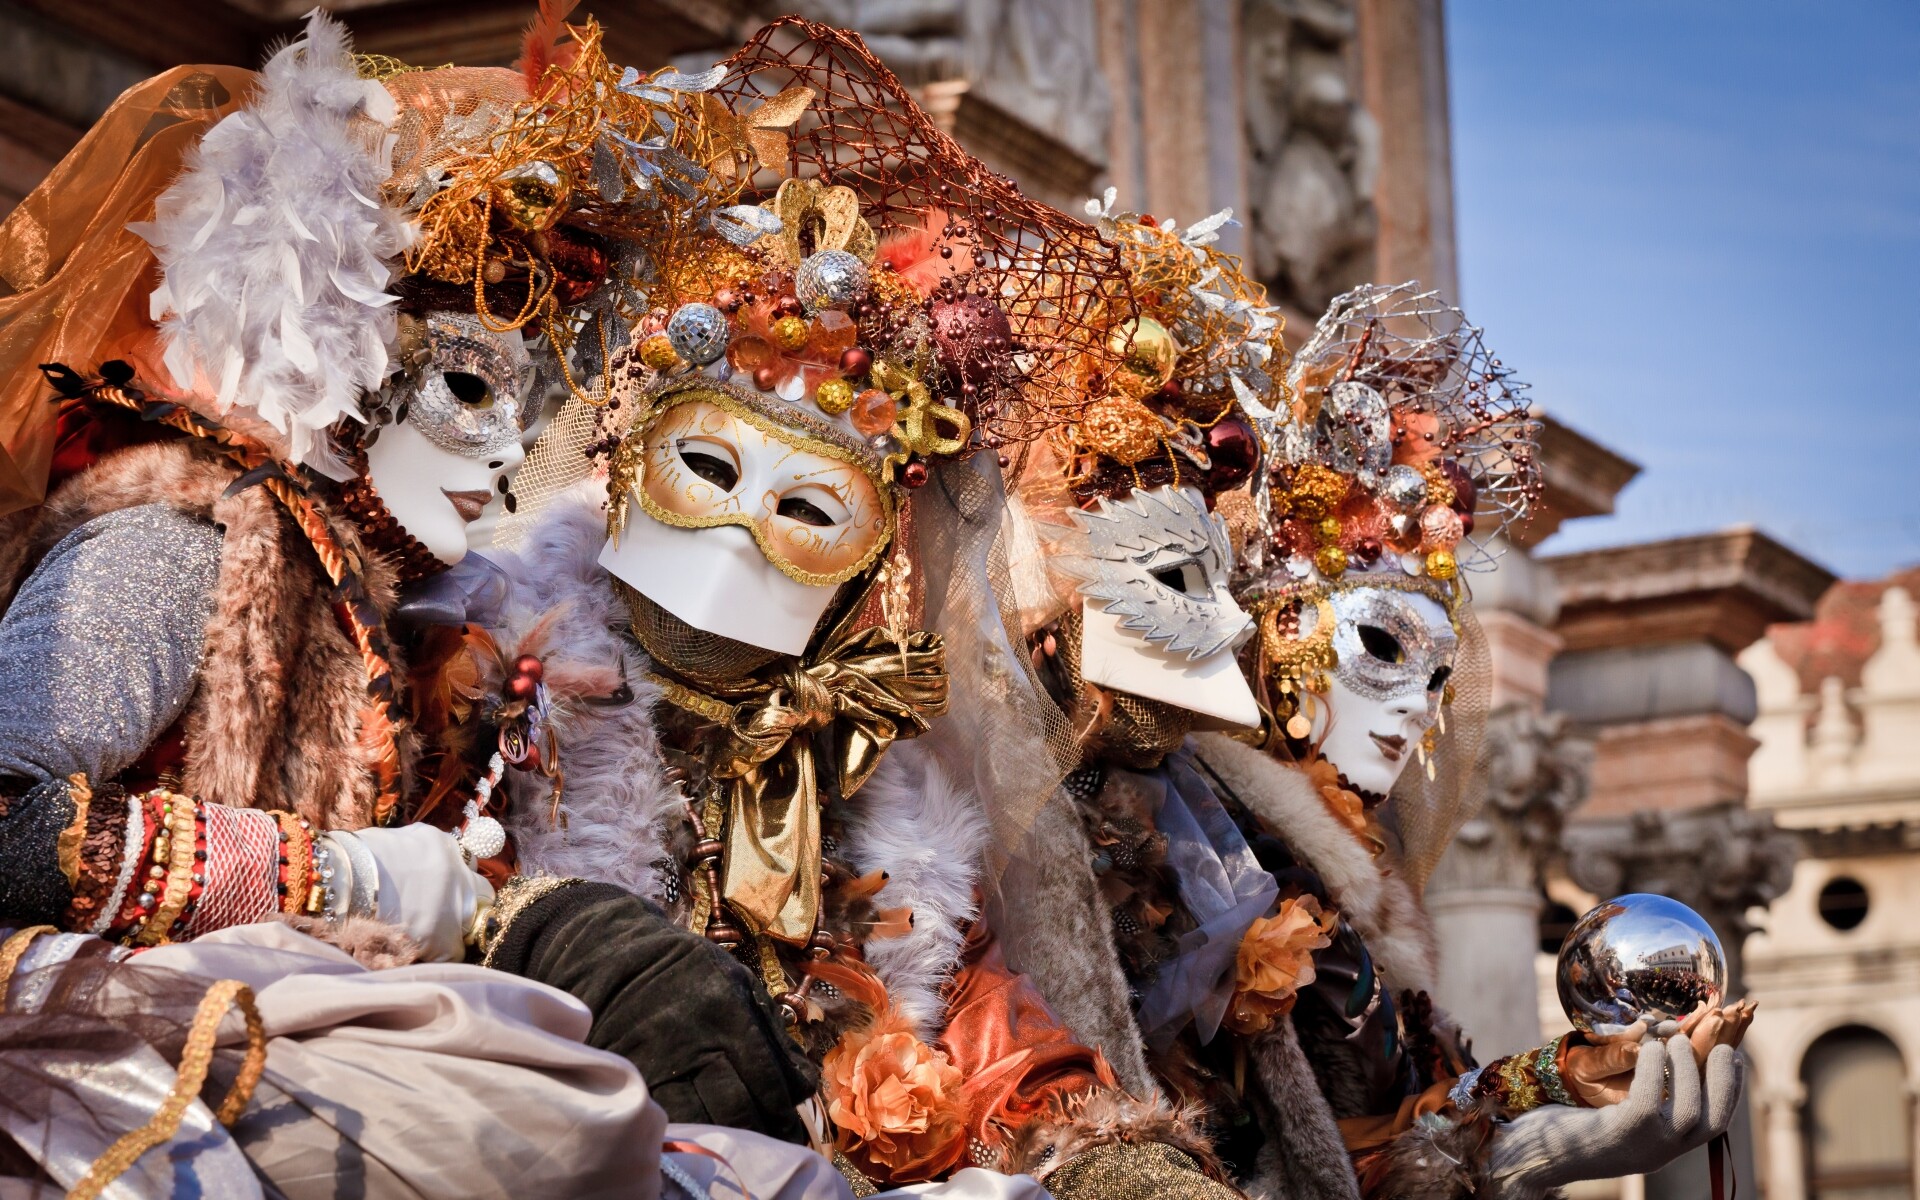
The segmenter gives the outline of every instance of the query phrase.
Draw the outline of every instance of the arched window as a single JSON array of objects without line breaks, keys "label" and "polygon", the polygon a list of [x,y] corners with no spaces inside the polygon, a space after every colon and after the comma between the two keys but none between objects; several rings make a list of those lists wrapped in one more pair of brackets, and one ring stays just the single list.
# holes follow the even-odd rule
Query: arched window
[{"label": "arched window", "polygon": [[1912,1200],[1912,1122],[1901,1055],[1893,1043],[1881,1033],[1862,1027],[1848,1027],[1825,1034],[1808,1051],[1801,1067],[1807,1098],[1803,1118],[1807,1150],[1808,1200]]}]

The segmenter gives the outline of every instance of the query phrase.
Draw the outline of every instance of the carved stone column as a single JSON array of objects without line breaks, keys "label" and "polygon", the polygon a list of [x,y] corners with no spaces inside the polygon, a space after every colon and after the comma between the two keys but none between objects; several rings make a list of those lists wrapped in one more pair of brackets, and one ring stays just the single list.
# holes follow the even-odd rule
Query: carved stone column
[{"label": "carved stone column", "polygon": [[1801,1107],[1805,1100],[1805,1088],[1795,1080],[1769,1088],[1756,1098],[1765,1109],[1767,1174],[1766,1191],[1768,1200],[1805,1200],[1805,1170]]},{"label": "carved stone column", "polygon": [[1534,962],[1541,902],[1540,871],[1558,852],[1564,818],[1585,799],[1593,752],[1590,742],[1570,733],[1565,718],[1513,703],[1492,714],[1480,759],[1489,794],[1481,812],[1463,827],[1429,883],[1425,899],[1444,949],[1438,999],[1473,1039],[1475,1055],[1483,1062],[1541,1044]]}]

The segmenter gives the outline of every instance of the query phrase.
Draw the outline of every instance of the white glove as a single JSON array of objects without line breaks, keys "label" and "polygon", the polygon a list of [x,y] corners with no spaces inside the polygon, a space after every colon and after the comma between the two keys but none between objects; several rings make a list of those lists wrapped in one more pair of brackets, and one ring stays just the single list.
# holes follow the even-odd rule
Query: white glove
[{"label": "white glove", "polygon": [[1641,1048],[1626,1099],[1598,1110],[1552,1105],[1531,1111],[1500,1127],[1492,1146],[1491,1171],[1501,1200],[1526,1200],[1571,1182],[1649,1173],[1728,1130],[1736,1111],[1743,1086],[1744,1063],[1731,1046],[1717,1045],[1709,1055],[1703,1077],[1686,1036],[1675,1036],[1669,1041],[1649,1040]]},{"label": "white glove", "polygon": [[346,912],[369,915],[404,929],[421,946],[424,960],[453,961],[463,958],[467,934],[480,910],[493,902],[494,890],[484,877],[467,866],[454,835],[427,825],[416,824],[387,828],[369,828],[352,833],[334,832],[324,836],[335,846],[336,892],[347,899]]}]

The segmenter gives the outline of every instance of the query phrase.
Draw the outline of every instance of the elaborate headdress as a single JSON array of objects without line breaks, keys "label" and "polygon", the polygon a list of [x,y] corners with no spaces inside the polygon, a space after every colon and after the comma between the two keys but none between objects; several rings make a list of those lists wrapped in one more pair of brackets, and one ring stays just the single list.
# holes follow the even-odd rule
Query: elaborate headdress
[{"label": "elaborate headdress", "polygon": [[[1411,283],[1360,287],[1335,299],[1293,361],[1289,403],[1257,421],[1266,451],[1266,469],[1254,498],[1263,518],[1240,591],[1259,626],[1249,653],[1256,693],[1265,714],[1262,743],[1284,756],[1300,753],[1308,738],[1315,695],[1326,691],[1326,675],[1349,657],[1356,672],[1364,659],[1360,626],[1392,618],[1334,610],[1380,590],[1417,592],[1446,607],[1458,640],[1436,724],[1419,750],[1423,770],[1405,772],[1395,790],[1395,817],[1409,876],[1422,883],[1476,799],[1466,779],[1480,747],[1492,679],[1486,645],[1468,606],[1463,570],[1490,569],[1499,553],[1493,536],[1509,521],[1522,519],[1540,487],[1535,424],[1523,399],[1525,388],[1489,350],[1461,311]],[[1410,664],[1421,661],[1426,632],[1411,627],[1391,630]]]},{"label": "elaborate headdress", "polygon": [[[1111,751],[1153,759],[1182,738],[1196,710],[1241,722],[1252,704],[1230,667],[1216,683],[1200,684],[1189,668],[1150,670],[1152,655],[1128,654],[1106,626],[1112,624],[1189,663],[1233,648],[1252,628],[1226,588],[1255,520],[1246,487],[1259,466],[1260,444],[1250,419],[1285,407],[1283,319],[1217,240],[1232,214],[1226,210],[1186,228],[1128,212],[1114,212],[1112,190],[1087,206],[1103,239],[1116,248],[1128,272],[1125,296],[1091,295],[1077,311],[1102,337],[1073,363],[1082,402],[1047,410],[1053,426],[1017,474],[1020,509],[1008,538],[1048,553],[1015,554],[1029,565],[1016,579],[1029,624],[1048,622],[1069,608],[1059,630],[1067,643],[1056,688],[1070,704],[1081,704],[1083,678],[1114,690],[1093,693],[1097,715],[1080,714],[1081,735],[1098,738]],[[1064,581],[1089,605],[1085,630]]]}]

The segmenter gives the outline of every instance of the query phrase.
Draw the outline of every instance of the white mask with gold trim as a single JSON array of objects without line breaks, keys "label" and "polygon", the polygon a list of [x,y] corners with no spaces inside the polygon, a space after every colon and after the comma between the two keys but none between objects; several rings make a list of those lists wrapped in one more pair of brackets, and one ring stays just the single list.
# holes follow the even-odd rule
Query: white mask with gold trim
[{"label": "white mask with gold trim", "polygon": [[[707,380],[679,389],[621,449],[609,486],[614,505],[612,533],[599,561],[608,571],[686,624],[705,632],[784,654],[801,654],[841,585],[866,571],[886,548],[895,526],[890,494],[875,482],[876,466],[832,430],[785,401]],[[787,406],[794,420],[778,422],[766,413]]]}]

